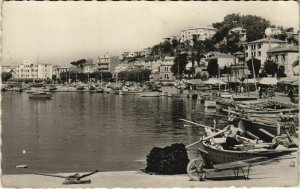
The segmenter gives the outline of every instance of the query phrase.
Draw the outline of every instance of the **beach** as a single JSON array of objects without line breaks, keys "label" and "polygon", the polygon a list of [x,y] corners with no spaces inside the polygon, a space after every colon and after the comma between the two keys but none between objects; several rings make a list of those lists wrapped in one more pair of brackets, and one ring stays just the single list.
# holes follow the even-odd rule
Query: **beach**
[{"label": "beach", "polygon": [[[279,187],[293,187],[297,186],[299,181],[298,176],[299,164],[298,165],[298,159],[283,159],[263,165],[254,166],[250,168],[250,173],[248,181],[240,177],[237,181],[233,176],[233,171],[215,172],[207,174],[207,179],[204,181],[191,181],[187,174],[177,175],[149,175],[139,170],[133,171],[100,172],[85,178],[86,179],[91,179],[91,184],[83,184],[63,185],[64,179],[55,177],[44,176],[32,174],[14,175],[2,175],[2,186],[12,188],[47,188],[51,187],[56,188],[93,188],[98,187],[105,188],[120,187],[125,188],[132,187],[137,188],[141,187],[146,188],[169,188],[174,187],[189,188],[196,187],[200,188],[207,187],[228,187],[232,186],[239,187],[270,187],[274,186]],[[73,173],[62,173],[56,175],[62,175],[67,176]],[[295,166],[291,166],[291,161],[295,162]]]}]

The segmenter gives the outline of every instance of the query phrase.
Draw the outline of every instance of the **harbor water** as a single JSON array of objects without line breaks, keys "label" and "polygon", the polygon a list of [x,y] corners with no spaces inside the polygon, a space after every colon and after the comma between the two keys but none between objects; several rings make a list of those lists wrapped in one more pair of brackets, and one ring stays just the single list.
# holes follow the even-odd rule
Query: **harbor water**
[{"label": "harbor water", "polygon": [[[163,147],[175,143],[189,144],[198,140],[203,130],[198,127],[193,127],[179,120],[181,118],[192,120],[212,126],[214,118],[220,123],[226,118],[217,116],[214,110],[208,110],[198,101],[185,98],[177,98],[159,97],[149,98],[131,95],[121,95],[80,92],[68,92],[53,93],[52,99],[47,100],[29,99],[27,93],[7,92],[2,92],[2,174],[25,174],[36,172],[52,173],[63,172],[85,172],[97,169],[101,171],[114,171],[137,170],[146,167],[146,156],[154,146]],[[28,165],[27,169],[17,169],[16,165]]]}]

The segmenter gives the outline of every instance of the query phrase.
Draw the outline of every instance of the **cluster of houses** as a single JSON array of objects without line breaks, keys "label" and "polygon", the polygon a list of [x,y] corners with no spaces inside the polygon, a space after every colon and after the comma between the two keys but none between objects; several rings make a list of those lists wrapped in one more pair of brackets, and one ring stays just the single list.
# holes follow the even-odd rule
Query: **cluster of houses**
[{"label": "cluster of houses", "polygon": [[[123,52],[121,58],[107,54],[97,57],[95,62],[93,59],[86,59],[86,63],[78,67],[74,66],[70,64],[62,66],[47,64],[34,63],[28,60],[15,66],[2,66],[2,72],[12,72],[13,78],[24,79],[29,78],[48,79],[52,79],[54,75],[57,79],[62,72],[79,72],[83,73],[104,72],[111,72],[115,77],[119,72],[135,69],[147,69],[151,70],[151,74],[150,79],[153,81],[174,81],[175,79],[174,75],[171,70],[171,68],[174,63],[175,57],[168,56],[164,57],[149,59],[151,52],[151,48],[149,47],[141,51],[131,52]],[[268,37],[254,41],[246,42],[246,31],[241,26],[230,29],[229,34],[233,33],[237,33],[240,37],[241,44],[244,45],[245,52],[237,52],[233,54],[226,54],[218,52],[211,52],[207,53],[200,63],[194,62],[195,63],[189,62],[186,66],[186,70],[191,69],[194,65],[195,74],[207,74],[207,66],[209,60],[216,59],[219,65],[219,68],[230,67],[239,78],[241,78],[243,74],[248,74],[250,73],[243,59],[248,60],[252,58],[255,58],[261,61],[261,71],[263,68],[263,64],[267,59],[275,61],[279,67],[284,67],[285,73],[288,77],[294,77],[295,75],[299,75],[299,66],[294,68],[293,63],[299,59],[299,49],[298,44],[290,44],[286,41],[279,40],[271,37],[273,35],[281,31],[273,28],[267,28],[266,33],[271,33]],[[216,33],[216,29],[208,26],[206,27],[199,27],[189,28],[181,31],[180,36],[172,36],[162,39],[171,41],[176,39],[182,42],[196,38],[199,40],[203,40],[211,38]],[[289,35],[293,35],[298,41],[299,33],[295,34],[291,32]]]}]

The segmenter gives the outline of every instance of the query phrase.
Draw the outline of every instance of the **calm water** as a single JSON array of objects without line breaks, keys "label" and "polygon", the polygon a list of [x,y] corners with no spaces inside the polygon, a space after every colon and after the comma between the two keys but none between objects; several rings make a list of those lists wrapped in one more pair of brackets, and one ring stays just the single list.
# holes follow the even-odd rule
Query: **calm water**
[{"label": "calm water", "polygon": [[[54,93],[51,100],[28,99],[27,93],[5,92],[2,95],[2,174],[30,173],[35,172],[75,172],[92,171],[96,169],[103,171],[137,170],[145,167],[146,156],[154,146],[165,146],[176,142],[187,144],[197,141],[202,130],[196,127],[183,127],[183,122],[177,120],[180,118],[192,119],[203,123],[212,124],[214,118],[219,118],[212,115],[210,111],[205,111],[203,105],[194,100],[162,97],[158,98],[142,98],[138,96],[123,96],[107,94],[89,93]],[[28,169],[16,169],[15,165],[28,165]]]}]

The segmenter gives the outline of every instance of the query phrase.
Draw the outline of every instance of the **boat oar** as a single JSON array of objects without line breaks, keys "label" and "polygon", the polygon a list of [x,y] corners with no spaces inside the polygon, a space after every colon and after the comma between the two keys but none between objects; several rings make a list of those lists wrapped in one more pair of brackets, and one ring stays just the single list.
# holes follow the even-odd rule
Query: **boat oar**
[{"label": "boat oar", "polygon": [[201,141],[205,141],[221,134],[227,131],[229,131],[227,130],[231,127],[229,126],[226,127],[226,128],[216,133],[214,133],[214,134],[203,139],[200,139],[200,140],[196,142],[186,146],[186,148],[188,148],[192,146],[201,142]]}]

